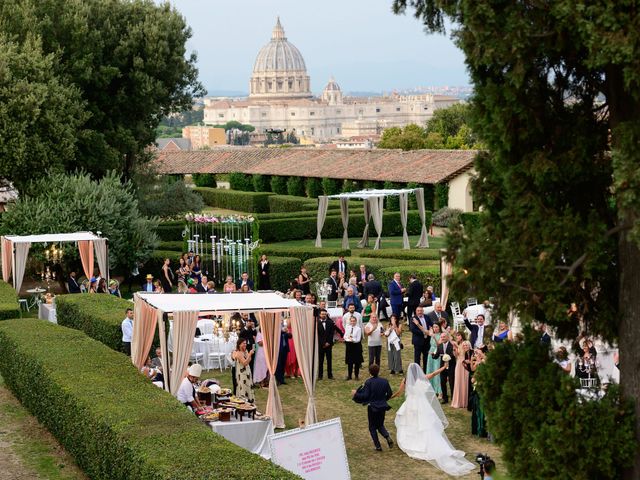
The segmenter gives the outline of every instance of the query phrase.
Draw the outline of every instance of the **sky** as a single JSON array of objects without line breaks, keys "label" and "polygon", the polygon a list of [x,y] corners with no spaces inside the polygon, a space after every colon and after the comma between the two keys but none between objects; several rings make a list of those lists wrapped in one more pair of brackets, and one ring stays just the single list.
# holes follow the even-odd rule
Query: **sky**
[{"label": "sky", "polygon": [[407,89],[418,86],[463,86],[469,84],[462,53],[446,35],[425,35],[420,22],[411,15],[394,15],[391,11],[392,0],[326,0],[310,2],[301,0],[170,0],[171,4],[182,14],[193,31],[193,35],[187,46],[189,51],[197,51],[200,79],[211,95],[223,91],[247,92],[249,80],[255,58],[260,48],[270,40],[272,29],[279,15],[287,37],[302,53],[310,76],[313,92],[320,92],[332,74],[343,90],[349,92],[376,92]]}]

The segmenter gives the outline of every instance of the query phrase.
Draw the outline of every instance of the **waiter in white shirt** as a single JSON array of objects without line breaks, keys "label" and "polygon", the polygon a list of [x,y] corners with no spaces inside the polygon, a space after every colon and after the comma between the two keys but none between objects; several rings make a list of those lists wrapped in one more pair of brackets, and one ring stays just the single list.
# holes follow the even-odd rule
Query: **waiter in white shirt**
[{"label": "waiter in white shirt", "polygon": [[196,396],[194,384],[197,383],[202,372],[202,366],[198,364],[192,364],[187,371],[187,376],[183,379],[176,394],[177,400],[186,406],[191,407],[194,411],[202,407]]},{"label": "waiter in white shirt", "polygon": [[356,320],[356,324],[362,331],[363,327],[362,317],[361,314],[355,311],[355,304],[349,304],[347,312],[343,316],[343,326],[347,327],[346,326],[350,325],[352,317]]},{"label": "waiter in white shirt", "polygon": [[359,381],[359,370],[364,360],[362,352],[362,329],[357,325],[357,321],[355,315],[350,318],[350,324],[346,327],[344,336],[345,346],[345,362],[348,368],[348,374],[345,380],[351,380],[354,373],[355,375],[355,379]]},{"label": "waiter in white shirt", "polygon": [[126,308],[126,315],[125,319],[121,323],[122,336],[123,350],[128,356],[131,356],[131,346],[133,331],[133,323],[134,313],[132,308]]}]

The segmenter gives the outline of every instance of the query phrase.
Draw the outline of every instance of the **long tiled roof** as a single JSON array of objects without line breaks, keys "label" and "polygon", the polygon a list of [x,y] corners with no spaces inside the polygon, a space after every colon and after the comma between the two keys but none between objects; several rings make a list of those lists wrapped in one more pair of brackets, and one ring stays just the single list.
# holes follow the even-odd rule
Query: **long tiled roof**
[{"label": "long tiled roof", "polygon": [[216,173],[226,173],[239,172],[249,174],[254,174],[380,181],[413,182],[433,184],[449,180],[472,167],[477,150],[424,150],[406,151],[381,149],[365,150],[353,150],[310,148],[264,148],[239,147],[235,148],[218,148],[211,150],[183,152],[160,152],[155,162],[160,173],[171,174]]}]

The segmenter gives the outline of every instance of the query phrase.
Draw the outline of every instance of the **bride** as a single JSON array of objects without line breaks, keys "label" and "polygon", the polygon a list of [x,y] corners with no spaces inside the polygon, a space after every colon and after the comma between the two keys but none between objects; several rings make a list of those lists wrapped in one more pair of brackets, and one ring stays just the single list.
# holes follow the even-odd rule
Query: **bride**
[{"label": "bride", "polygon": [[[397,432],[397,443],[400,449],[413,458],[429,461],[433,465],[450,475],[457,476],[465,475],[475,469],[475,465],[465,459],[464,452],[453,448],[443,430],[448,426],[448,422],[437,397],[427,378],[418,364],[412,362],[408,368],[407,376],[396,395],[401,394],[406,387],[406,399],[396,414],[395,421]],[[429,375],[439,374],[447,365]]]}]

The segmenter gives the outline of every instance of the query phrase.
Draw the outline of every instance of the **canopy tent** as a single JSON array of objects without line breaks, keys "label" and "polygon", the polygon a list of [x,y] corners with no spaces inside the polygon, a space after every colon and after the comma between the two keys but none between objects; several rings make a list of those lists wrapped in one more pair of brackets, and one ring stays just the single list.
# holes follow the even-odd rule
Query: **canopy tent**
[{"label": "canopy tent", "polygon": [[349,249],[348,234],[348,226],[349,220],[348,203],[349,199],[364,199],[364,206],[365,226],[362,238],[358,244],[360,248],[369,247],[369,222],[372,217],[378,235],[374,246],[374,250],[380,249],[383,219],[384,198],[391,196],[399,196],[401,222],[403,230],[403,249],[410,249],[407,231],[408,205],[408,196],[411,192],[415,194],[422,226],[421,235],[415,247],[424,248],[429,248],[427,231],[423,187],[414,189],[371,189],[319,197],[317,224],[317,234],[315,246],[321,249],[322,245],[321,233],[324,223],[328,206],[328,199],[340,199],[340,204],[343,229],[342,249]]},{"label": "canopy tent", "polygon": [[[173,355],[170,369],[166,353],[162,355],[162,365],[165,381],[165,389],[175,395],[184,376],[193,346],[193,341],[199,315],[215,315],[233,312],[254,313],[259,317],[264,340],[265,355],[269,372],[274,375],[277,364],[281,334],[280,324],[281,314],[288,313],[293,330],[293,338],[307,392],[309,397],[306,418],[307,423],[311,424],[317,421],[314,398],[317,375],[317,349],[316,328],[312,308],[303,306],[294,300],[283,298],[274,293],[261,293],[260,292],[206,295],[136,293],[134,297],[134,329],[132,341],[132,361],[137,368],[142,368],[150,349],[157,325],[162,352],[168,352],[166,331],[163,319],[165,313],[173,316]],[[276,381],[270,381],[266,412],[272,419],[276,428],[284,428],[284,418]]]},{"label": "canopy tent", "polygon": [[107,239],[89,232],[75,232],[73,233],[49,234],[18,236],[10,235],[1,237],[2,265],[2,272],[3,280],[7,282],[12,276],[14,289],[19,292],[22,285],[28,253],[32,243],[77,242],[84,273],[87,278],[93,277],[94,259],[94,250],[100,271],[108,281],[109,277],[108,250]]}]

